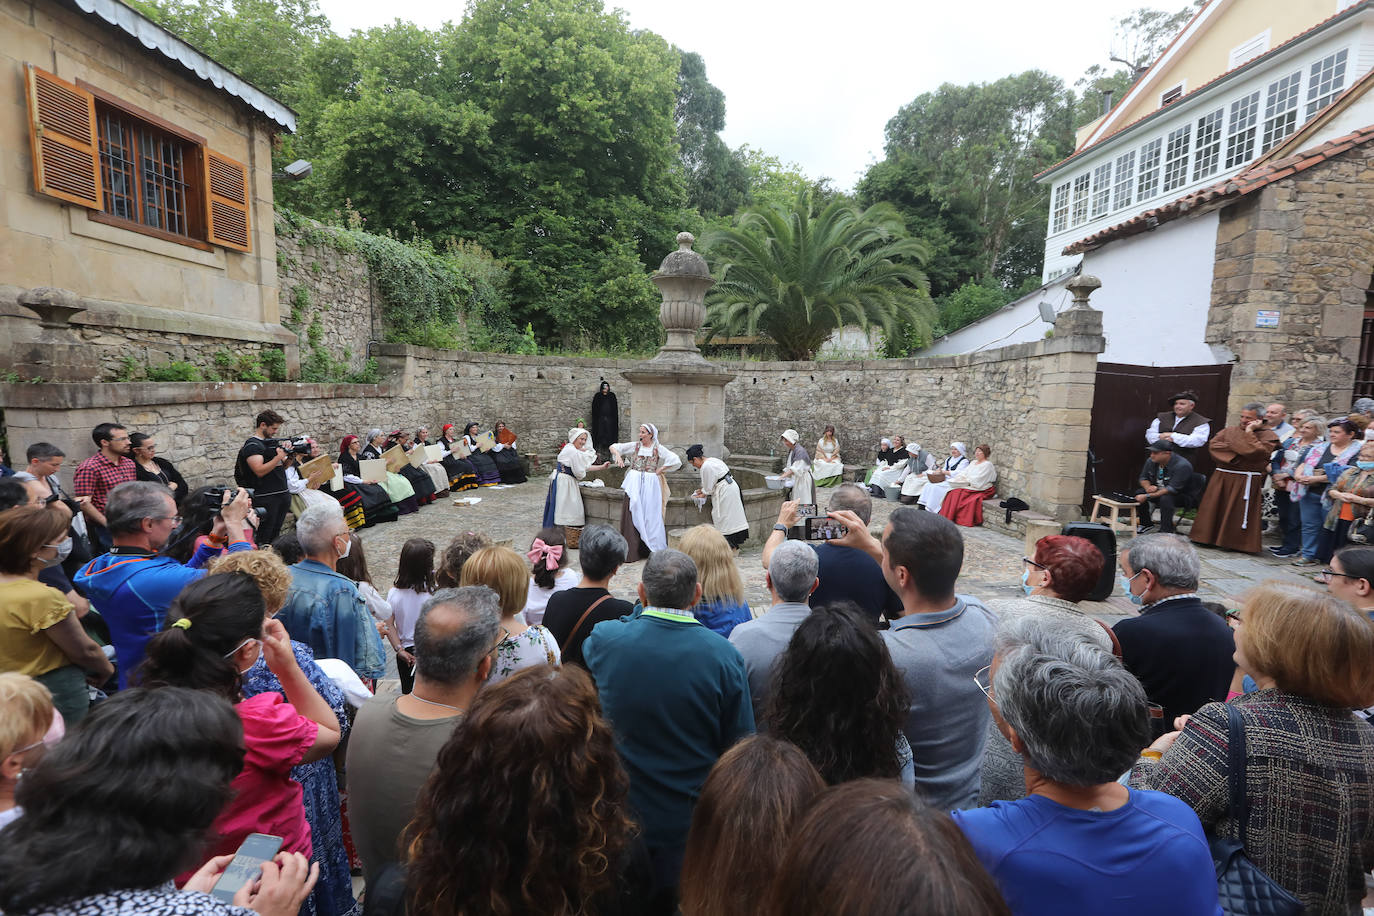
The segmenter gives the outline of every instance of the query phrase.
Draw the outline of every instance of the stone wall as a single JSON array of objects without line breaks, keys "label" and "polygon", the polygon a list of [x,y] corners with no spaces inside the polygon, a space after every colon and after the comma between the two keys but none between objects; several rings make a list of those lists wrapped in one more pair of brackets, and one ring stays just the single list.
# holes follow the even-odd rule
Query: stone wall
[{"label": "stone wall", "polygon": [[[1216,262],[1206,340],[1211,345],[1229,347],[1237,359],[1231,378],[1228,417],[1235,417],[1244,402],[1273,398],[1276,380],[1284,380],[1284,397],[1290,405],[1313,406],[1328,412],[1345,411],[1350,404],[1367,296],[1374,267],[1374,211],[1374,145],[1364,145],[1269,186],[1222,211],[1217,235]],[[1257,310],[1277,310],[1280,315],[1278,328],[1256,328]]]},{"label": "stone wall", "polygon": [[368,342],[382,340],[381,304],[366,263],[361,255],[294,235],[279,231],[277,237],[278,280],[283,325],[297,333],[303,358],[307,358],[311,347],[323,347],[335,361],[343,362],[350,371],[360,371],[367,357]]},{"label": "stone wall", "polygon": [[[98,423],[114,419],[134,430],[158,432],[160,453],[177,464],[190,481],[225,478],[257,412],[270,406],[289,419],[284,433],[313,435],[333,449],[342,436],[373,426],[430,426],[437,436],[440,424],[503,420],[519,434],[523,451],[551,454],[578,418],[590,421],[590,400],[604,377],[618,394],[623,440],[643,418],[633,414],[630,388],[619,375],[638,364],[629,361],[514,356],[432,350],[400,345],[377,346],[382,385],[214,384],[0,385],[0,400],[11,450],[19,452],[32,441],[53,441],[77,461],[91,453],[89,430]],[[735,452],[759,454],[774,446],[782,428],[797,427],[809,447],[827,422],[836,425],[846,460],[868,464],[879,435],[900,432],[939,452],[953,439],[990,444],[1001,475],[999,493],[1023,497],[1037,510],[1064,520],[1079,514],[1097,355],[1103,347],[1099,312],[1084,310],[1062,314],[1053,339],[970,355],[878,362],[725,364],[739,375],[726,387],[726,446]]]}]

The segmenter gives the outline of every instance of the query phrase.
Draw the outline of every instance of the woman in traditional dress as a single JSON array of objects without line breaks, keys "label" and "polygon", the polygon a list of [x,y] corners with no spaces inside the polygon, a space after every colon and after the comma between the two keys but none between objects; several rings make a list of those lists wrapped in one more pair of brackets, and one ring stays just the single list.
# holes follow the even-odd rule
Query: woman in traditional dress
[{"label": "woman in traditional dress", "polygon": [[[387,471],[383,480],[380,484],[387,493],[400,515],[409,514],[418,511],[419,506],[415,496],[414,488],[406,478],[393,472]],[[367,443],[359,454],[359,460],[373,460],[381,458],[385,437],[381,428],[373,428],[368,430],[365,438]]]},{"label": "woman in traditional dress", "polygon": [[586,429],[573,428],[568,431],[568,442],[559,453],[555,470],[552,476],[545,504],[542,523],[544,527],[557,526],[580,528],[585,524],[584,507],[578,484],[591,471],[604,469],[608,463],[594,464],[595,453],[585,448],[590,435]]},{"label": "woman in traditional dress", "polygon": [[[341,504],[352,529],[378,523],[396,520],[398,512],[386,490],[378,484],[363,482],[359,464],[363,446],[360,437],[351,435],[342,440],[339,462],[343,475],[344,491],[330,491]],[[362,525],[356,523],[356,507],[360,505],[363,517]]]},{"label": "woman in traditional dress", "polygon": [[450,490],[460,492],[475,488],[479,485],[476,469],[467,458],[467,451],[465,445],[460,455],[459,450],[461,439],[455,440],[450,436],[455,427],[453,423],[445,423],[442,428],[442,435],[437,443],[443,448],[441,462],[449,477]]},{"label": "woman in traditional dress", "polygon": [[[306,479],[300,475],[296,456],[291,456],[286,465],[285,470],[288,491],[292,494],[291,503],[291,511],[298,518],[309,506],[335,501],[328,493],[308,486]],[[311,459],[319,457],[322,453],[318,446],[312,441],[312,452]],[[345,516],[349,511],[345,506]]]},{"label": "woman in traditional dress", "polygon": [[468,451],[467,460],[474,466],[480,486],[494,486],[501,482],[500,472],[493,458],[487,453],[481,451],[478,444],[479,428],[478,423],[474,421],[467,424],[461,441]]},{"label": "woman in traditional dress", "polygon": [[[450,495],[450,483],[448,475],[440,460],[431,458],[425,452],[424,462],[419,468],[428,476],[435,489],[436,498],[442,498]],[[429,444],[427,440],[428,428],[421,427],[412,438],[408,432],[402,436],[402,443],[407,453],[413,453],[415,448],[426,449]]]},{"label": "woman in traditional dress", "polygon": [[729,468],[720,458],[706,458],[702,444],[694,444],[687,449],[686,454],[689,463],[701,472],[701,486],[693,496],[699,499],[710,497],[712,504],[712,524],[724,537],[732,550],[737,550],[749,537],[749,526],[742,502],[741,491]]},{"label": "woman in traditional dress", "polygon": [[789,428],[784,431],[780,438],[783,445],[789,449],[787,463],[781,476],[792,481],[791,488],[791,500],[801,503],[815,504],[815,486],[812,473],[810,456],[800,444],[798,431]]},{"label": "woman in traditional dress", "polygon": [[[397,472],[411,484],[418,505],[423,506],[435,501],[437,491],[434,483],[425,471],[407,463]],[[398,445],[405,454],[409,452],[409,434],[401,430],[394,430],[388,436],[382,448],[383,453]]]},{"label": "woman in traditional dress", "polygon": [[963,442],[956,441],[951,443],[949,456],[938,467],[927,473],[928,482],[919,495],[917,505],[929,511],[938,512],[945,496],[950,490],[949,478],[968,465],[967,448]]},{"label": "woman in traditional dress", "polygon": [[935,457],[922,449],[918,443],[909,443],[907,447],[908,458],[906,469],[901,485],[900,502],[909,505],[916,504],[922,491],[929,481],[928,472],[935,468],[937,463]]},{"label": "woman in traditional dress", "polygon": [[829,487],[838,485],[842,481],[843,471],[843,463],[839,453],[839,445],[835,435],[834,425],[826,425],[822,436],[817,443],[816,454],[812,469],[816,487]]},{"label": "woman in traditional dress", "polygon": [[599,452],[608,451],[618,438],[619,424],[618,399],[611,389],[609,383],[603,379],[598,390],[593,399],[591,411],[592,422],[591,429],[591,443],[594,449]]},{"label": "woman in traditional dress", "polygon": [[972,462],[950,477],[948,483],[951,489],[944,498],[938,512],[943,516],[962,526],[973,527],[981,525],[983,520],[983,501],[995,495],[997,474],[995,467],[990,460],[991,449],[989,445],[983,444],[975,447]]},{"label": "woman in traditional dress", "polygon": [[[870,486],[876,486],[882,490],[892,486],[896,486],[903,477],[907,465],[908,455],[904,438],[895,434],[891,439],[884,438],[882,442],[886,447],[879,450],[875,469],[869,480]],[[874,495],[880,496],[886,495],[880,492]]]},{"label": "woman in traditional dress", "polygon": [[612,444],[610,451],[618,467],[629,467],[621,486],[627,495],[626,510],[622,516],[621,529],[630,545],[629,556],[636,557],[642,555],[638,545],[643,544],[650,551],[666,549],[664,518],[668,487],[663,474],[681,467],[681,459],[659,441],[657,427],[652,424],[643,424],[638,427],[638,439],[634,442]]},{"label": "woman in traditional dress", "polygon": [[495,442],[491,455],[497,466],[502,483],[517,484],[526,482],[527,478],[515,446],[518,437],[502,421],[497,421],[492,431]]}]

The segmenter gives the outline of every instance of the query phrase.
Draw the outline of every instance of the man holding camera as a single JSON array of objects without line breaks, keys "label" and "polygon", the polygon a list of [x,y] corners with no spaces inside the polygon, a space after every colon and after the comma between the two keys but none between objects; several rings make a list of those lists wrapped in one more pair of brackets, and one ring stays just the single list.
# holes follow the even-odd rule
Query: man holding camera
[{"label": "man holding camera", "polygon": [[112,542],[110,551],[92,560],[76,573],[75,581],[88,595],[108,626],[116,652],[120,689],[128,686],[130,675],[143,660],[145,643],[161,629],[168,606],[186,585],[204,575],[203,565],[224,550],[233,552],[253,549],[244,534],[244,520],[252,509],[249,497],[242,489],[227,489],[221,495],[221,508],[210,535],[185,565],[159,553],[182,522],[170,490],[158,482],[128,482],[111,490],[105,511]]},{"label": "man holding camera", "polygon": [[285,420],[279,414],[269,409],[258,414],[255,420],[256,427],[254,435],[245,441],[236,459],[234,477],[240,487],[255,491],[252,498],[253,506],[267,510],[258,527],[257,542],[266,545],[271,544],[280,532],[291,498],[285,469],[293,459],[291,452],[275,438]]}]

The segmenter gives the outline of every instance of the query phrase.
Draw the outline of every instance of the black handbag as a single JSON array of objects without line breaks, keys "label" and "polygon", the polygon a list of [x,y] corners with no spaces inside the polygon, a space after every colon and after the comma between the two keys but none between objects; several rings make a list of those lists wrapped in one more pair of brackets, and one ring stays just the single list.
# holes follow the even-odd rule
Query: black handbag
[{"label": "black handbag", "polygon": [[1237,827],[1239,841],[1214,835],[1209,838],[1210,849],[1216,870],[1220,905],[1227,916],[1299,916],[1305,907],[1297,898],[1262,871],[1245,852],[1244,839],[1248,818],[1248,801],[1246,795],[1246,746],[1243,721],[1238,710],[1226,703],[1229,722],[1229,747],[1228,774],[1230,815]]}]

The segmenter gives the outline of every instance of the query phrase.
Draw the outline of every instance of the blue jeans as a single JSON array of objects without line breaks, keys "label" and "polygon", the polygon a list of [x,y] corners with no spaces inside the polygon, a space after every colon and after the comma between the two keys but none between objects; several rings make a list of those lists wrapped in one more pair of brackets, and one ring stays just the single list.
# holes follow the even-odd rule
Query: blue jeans
[{"label": "blue jeans", "polygon": [[1287,553],[1297,553],[1301,546],[1302,526],[1300,506],[1286,490],[1276,489],[1274,494],[1275,504],[1279,522],[1279,529],[1282,536],[1280,552]]},{"label": "blue jeans", "polygon": [[1321,502],[1321,494],[1309,491],[1301,499],[1299,505],[1301,520],[1301,537],[1303,557],[1315,561],[1319,559],[1325,515]]}]

